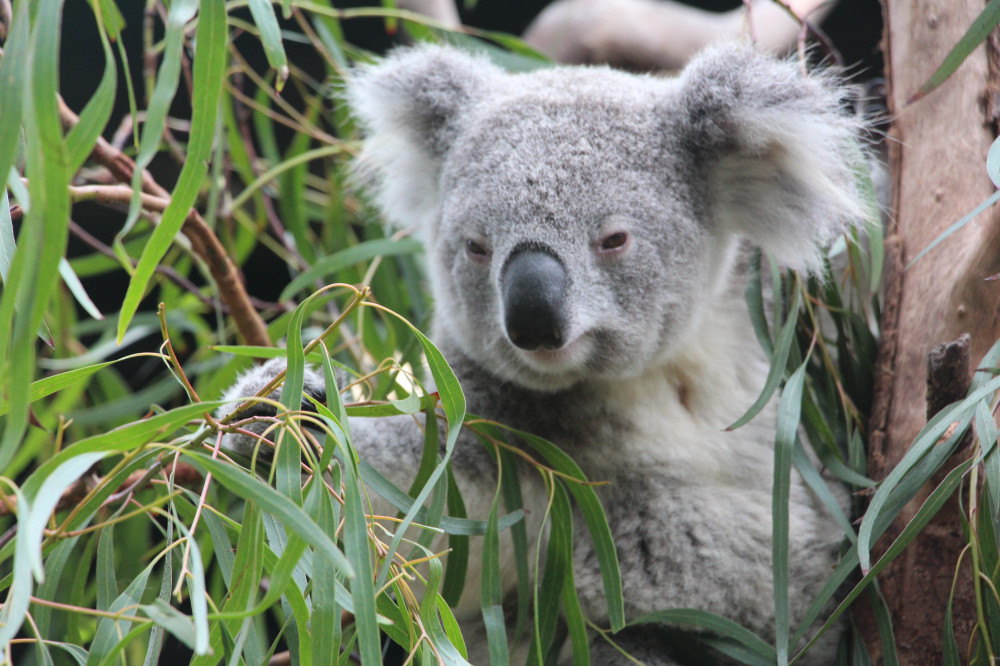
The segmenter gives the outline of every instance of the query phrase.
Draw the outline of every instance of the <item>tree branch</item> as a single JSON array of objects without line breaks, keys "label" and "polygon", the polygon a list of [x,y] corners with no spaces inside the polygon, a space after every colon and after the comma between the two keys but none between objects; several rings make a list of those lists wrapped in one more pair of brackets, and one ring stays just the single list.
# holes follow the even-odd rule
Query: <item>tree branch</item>
[{"label": "tree branch", "polygon": [[805,18],[813,22],[821,20],[829,10],[829,4],[818,0],[795,0],[778,4],[769,0],[752,0],[746,7],[723,13],[710,12],[673,2],[659,0],[558,0],[546,8],[525,31],[524,40],[533,47],[561,62],[574,63],[607,63],[621,67],[644,70],[679,70],[694,53],[711,43],[726,38],[736,38],[748,30],[762,49],[782,54],[792,49],[799,39]]}]

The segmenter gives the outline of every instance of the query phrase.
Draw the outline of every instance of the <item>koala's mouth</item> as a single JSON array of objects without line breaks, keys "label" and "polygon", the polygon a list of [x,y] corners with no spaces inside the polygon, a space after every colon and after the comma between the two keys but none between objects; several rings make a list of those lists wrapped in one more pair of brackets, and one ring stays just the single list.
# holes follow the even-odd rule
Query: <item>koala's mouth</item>
[{"label": "koala's mouth", "polygon": [[545,373],[556,372],[562,373],[584,368],[590,355],[591,349],[591,344],[587,336],[581,336],[557,349],[550,349],[540,348],[529,351],[521,349],[517,350],[520,357],[527,366],[537,371]]}]

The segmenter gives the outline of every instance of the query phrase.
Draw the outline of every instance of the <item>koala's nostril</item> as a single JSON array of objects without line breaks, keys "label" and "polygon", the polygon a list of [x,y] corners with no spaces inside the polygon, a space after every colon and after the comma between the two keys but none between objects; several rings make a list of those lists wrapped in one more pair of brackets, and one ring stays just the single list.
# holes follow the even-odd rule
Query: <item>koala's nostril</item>
[{"label": "koala's nostril", "polygon": [[562,347],[564,340],[564,305],[567,283],[566,271],[561,262],[551,254],[543,250],[529,248],[515,253],[508,260],[501,275],[501,289],[504,309],[505,325],[509,339],[518,347],[529,351],[540,348],[554,350]]}]

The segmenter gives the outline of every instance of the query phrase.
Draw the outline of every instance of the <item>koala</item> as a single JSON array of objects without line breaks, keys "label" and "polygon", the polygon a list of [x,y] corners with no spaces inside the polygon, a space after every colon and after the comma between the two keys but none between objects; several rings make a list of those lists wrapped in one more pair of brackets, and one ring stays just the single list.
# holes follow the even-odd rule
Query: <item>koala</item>
[{"label": "koala", "polygon": [[[743,295],[748,247],[758,246],[787,267],[813,272],[823,262],[820,247],[864,214],[852,167],[859,154],[856,122],[840,111],[840,89],[826,77],[802,75],[797,66],[731,43],[704,50],[676,79],[630,74],[603,67],[554,67],[510,74],[482,58],[439,45],[407,48],[353,73],[346,96],[366,136],[360,163],[371,179],[374,198],[391,224],[418,229],[425,244],[435,311],[430,334],[461,382],[470,412],[543,437],[564,449],[591,479],[610,482],[597,488],[618,548],[627,618],[667,608],[696,608],[726,616],[772,641],[774,632],[772,581],[772,485],[776,406],[772,403],[744,428],[725,430],[758,398],[769,364],[754,335]],[[844,533],[793,469],[790,505],[790,607],[794,627],[835,566]],[[404,489],[417,468],[424,441],[407,417],[351,421],[359,454]],[[495,489],[494,459],[472,436],[463,433],[457,443],[452,467],[471,517],[486,517]],[[597,625],[608,624],[601,579],[588,532],[581,524],[575,531],[575,578],[583,610]],[[667,631],[648,627],[617,634],[616,642],[646,664],[679,664]],[[466,631],[471,663],[488,663],[476,584],[469,585],[455,613]],[[543,515],[547,493],[539,475],[520,475],[529,522]],[[278,361],[246,374],[228,393],[229,399],[250,395],[281,367]],[[829,632],[800,663],[833,664],[838,632]],[[595,637],[591,663],[624,663],[622,655]],[[309,375],[306,386],[321,391],[319,376]],[[249,446],[229,435],[227,447]]]}]

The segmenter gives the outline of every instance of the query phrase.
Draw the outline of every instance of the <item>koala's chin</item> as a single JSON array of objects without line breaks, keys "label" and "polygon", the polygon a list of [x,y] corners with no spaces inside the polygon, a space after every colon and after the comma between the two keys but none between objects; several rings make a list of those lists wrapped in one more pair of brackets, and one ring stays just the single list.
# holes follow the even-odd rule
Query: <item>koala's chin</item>
[{"label": "koala's chin", "polygon": [[[677,348],[672,345],[664,345],[657,349],[636,349],[639,345],[628,345],[605,330],[585,332],[562,347],[553,350],[539,349],[527,351],[507,342],[503,355],[504,361],[491,366],[486,371],[505,381],[536,392],[553,393],[567,390],[579,385],[594,382],[604,384],[620,381],[631,381],[655,368],[668,365]],[[624,351],[627,347],[630,351],[626,357]],[[622,362],[622,358],[628,358],[629,362]]]},{"label": "koala's chin", "polygon": [[528,389],[544,392],[553,392],[567,389],[595,374],[598,365],[594,361],[594,344],[590,336],[582,336],[557,349],[538,349],[530,351],[514,348],[511,352],[512,361],[499,367],[501,374],[509,373],[507,379]]}]

